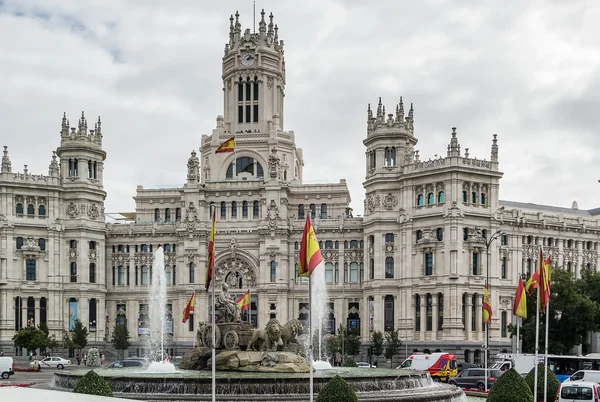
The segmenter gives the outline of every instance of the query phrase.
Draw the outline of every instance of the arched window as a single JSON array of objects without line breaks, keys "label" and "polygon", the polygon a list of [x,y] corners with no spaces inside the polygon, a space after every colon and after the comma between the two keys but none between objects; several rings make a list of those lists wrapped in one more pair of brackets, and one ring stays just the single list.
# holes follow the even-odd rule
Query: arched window
[{"label": "arched window", "polygon": [[463,203],[467,203],[468,201],[467,191],[462,191],[462,201]]},{"label": "arched window", "polygon": [[171,218],[171,212],[170,208],[165,208],[165,222],[170,222]]},{"label": "arched window", "polygon": [[77,282],[77,278],[78,274],[77,269],[77,263],[75,262],[71,262],[70,267],[70,282],[74,283]]},{"label": "arched window", "polygon": [[327,219],[328,215],[327,210],[327,204],[323,203],[322,205],[321,203],[320,214],[320,218],[323,219]]},{"label": "arched window", "polygon": [[434,198],[434,194],[432,193],[428,193],[427,197],[427,201],[428,205],[434,204],[435,200]]},{"label": "arched window", "polygon": [[472,192],[471,197],[471,203],[476,204],[477,202],[477,194],[476,192]]},{"label": "arched window", "polygon": [[486,205],[486,195],[485,193],[481,193],[480,197],[481,203],[481,205]]},{"label": "arched window", "polygon": [[270,282],[276,282],[276,264],[275,260],[271,260],[270,263]]},{"label": "arched window", "polygon": [[18,215],[23,215],[24,211],[24,208],[22,203],[18,203],[16,204],[15,213]]},{"label": "arched window", "polygon": [[176,222],[180,222],[181,220],[181,207],[180,209],[179,207],[175,209],[175,220]]},{"label": "arched window", "polygon": [[423,235],[423,234],[422,230],[417,230],[416,233],[416,240],[417,242],[422,239]]},{"label": "arched window", "polygon": [[316,205],[314,204],[310,204],[309,209],[310,207],[311,219],[314,220],[316,216]]},{"label": "arched window", "polygon": [[305,205],[302,204],[298,205],[298,219],[302,220],[305,219],[304,212],[304,206]]},{"label": "arched window", "polygon": [[242,216],[243,218],[247,218],[248,216],[248,203],[247,201],[243,201],[242,204]]},{"label": "arched window", "polygon": [[393,279],[394,277],[394,258],[390,256],[385,258],[385,278],[388,279]]},{"label": "arched window", "polygon": [[46,249],[46,240],[43,238],[39,238],[38,241],[38,246],[39,246],[41,251],[45,251]]},{"label": "arched window", "polygon": [[445,203],[445,196],[444,191],[440,191],[438,192],[437,201],[439,203]]},{"label": "arched window", "polygon": [[333,283],[333,265],[331,262],[327,262],[326,264],[325,262],[325,277],[326,283]]},{"label": "arched window", "polygon": [[96,283],[96,264],[94,263],[90,263],[89,266],[89,283]]},{"label": "arched window", "polygon": [[171,250],[171,245],[169,244],[164,244],[163,247],[164,252],[170,252]]},{"label": "arched window", "polygon": [[420,193],[417,197],[417,206],[423,206],[424,204],[424,196],[421,194]]},{"label": "arched window", "polygon": [[328,240],[324,242],[326,243],[325,244],[324,248],[327,249],[333,249],[333,241],[329,240]]},{"label": "arched window", "polygon": [[259,201],[255,201],[257,200],[253,201],[253,218],[259,218]]},{"label": "arched window", "polygon": [[35,208],[33,204],[28,204],[27,209],[27,215],[32,216],[35,214]]},{"label": "arched window", "polygon": [[339,249],[339,242],[337,239],[334,243],[334,247],[335,249]]},{"label": "arched window", "polygon": [[437,228],[436,231],[436,237],[438,241],[443,241],[444,233],[444,228]]},{"label": "arched window", "polygon": [[358,241],[356,240],[352,240],[351,239],[349,248],[354,249],[354,248],[358,248]]},{"label": "arched window", "polygon": [[23,245],[23,238],[21,237],[17,237],[16,240],[16,247],[17,249],[21,249]]},{"label": "arched window", "polygon": [[226,203],[225,201],[222,201],[220,207],[220,214],[221,218],[226,218],[227,214],[227,210]]},{"label": "arched window", "polygon": [[372,257],[369,261],[369,279],[373,280],[374,278],[374,260]]},{"label": "arched window", "polygon": [[159,208],[155,208],[154,213],[154,220],[155,222],[159,222],[160,220],[160,210]]},{"label": "arched window", "polygon": [[46,215],[46,209],[45,205],[39,205],[38,208],[38,216],[43,217],[47,216]]},{"label": "arched window", "polygon": [[[264,176],[262,165],[252,157],[241,157],[237,159],[235,164],[236,168],[236,177],[240,175],[245,176],[249,176],[259,178],[263,178]],[[234,177],[233,172],[233,162],[228,167],[226,174],[226,179],[231,179]],[[255,163],[256,165],[256,172],[255,169]]]},{"label": "arched window", "polygon": [[237,218],[237,201],[232,201],[231,206],[231,214],[232,218]]}]

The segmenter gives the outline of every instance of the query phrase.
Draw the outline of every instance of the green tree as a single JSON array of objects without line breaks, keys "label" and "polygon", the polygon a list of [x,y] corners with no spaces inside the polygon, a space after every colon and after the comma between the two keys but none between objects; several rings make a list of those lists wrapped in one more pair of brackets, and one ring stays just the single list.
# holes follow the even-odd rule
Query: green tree
[{"label": "green tree", "polygon": [[111,342],[112,346],[117,350],[119,354],[119,358],[122,359],[123,357],[123,352],[131,346],[130,337],[127,327],[124,325],[117,325],[113,327]]},{"label": "green tree", "polygon": [[[556,376],[553,371],[548,368],[543,364],[538,364],[537,402],[541,402],[545,400],[550,401],[554,401],[556,398],[560,384]],[[532,394],[534,393],[535,367],[530,370],[525,379],[525,381],[530,389]],[[548,393],[547,398],[544,398],[544,370],[547,370],[547,391]]]},{"label": "green tree", "polygon": [[[550,316],[549,349],[549,354],[568,354],[573,347],[581,343],[587,334],[598,329],[597,323],[600,318],[600,311],[599,304],[595,303],[584,291],[585,286],[579,281],[575,281],[571,273],[565,270],[552,268],[551,281],[551,298],[549,316]],[[528,317],[524,320],[520,331],[523,344],[522,349],[524,353],[535,353],[535,335],[537,291],[534,291],[531,296],[527,296],[527,305]],[[540,312],[540,326],[539,347],[543,348],[545,339],[545,314]],[[512,336],[516,336],[516,327],[510,324],[508,328]],[[589,293],[598,291],[589,288]]]},{"label": "green tree", "polygon": [[339,336],[330,334],[328,334],[323,337],[323,344],[324,354],[329,357],[333,359],[341,352],[341,341]]},{"label": "green tree", "polygon": [[386,341],[385,353],[385,357],[390,360],[390,365],[393,369],[393,357],[399,353],[402,345],[401,339],[400,341],[398,331],[396,328],[395,330],[391,331],[385,333]]},{"label": "green tree", "polygon": [[371,336],[372,346],[372,350],[373,356],[379,356],[383,354],[384,350],[385,338],[382,332],[380,331],[374,331]]},{"label": "green tree", "polygon": [[349,334],[346,330],[345,337],[345,353],[350,356],[355,356],[360,353],[361,343],[360,335],[358,329],[352,329]]},{"label": "green tree", "polygon": [[512,368],[501,375],[490,389],[487,399],[488,402],[533,402],[533,396],[529,388],[519,373],[513,368]]},{"label": "green tree", "polygon": [[14,335],[12,339],[16,347],[21,347],[26,349],[29,351],[33,351],[39,349],[44,349],[48,347],[49,341],[48,336],[41,330],[33,326],[29,326],[21,329]]},{"label": "green tree", "polygon": [[70,337],[75,349],[84,349],[87,344],[87,339],[88,333],[87,329],[79,319],[76,319],[72,328]]}]

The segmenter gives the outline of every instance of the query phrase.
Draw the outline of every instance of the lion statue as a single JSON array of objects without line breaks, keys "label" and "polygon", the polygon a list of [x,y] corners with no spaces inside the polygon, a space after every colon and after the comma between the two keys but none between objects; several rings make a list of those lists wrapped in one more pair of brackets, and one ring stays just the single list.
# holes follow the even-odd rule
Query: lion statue
[{"label": "lion statue", "polygon": [[198,326],[198,328],[196,332],[196,345],[199,346],[204,346],[203,337],[204,332],[206,327],[206,323],[204,322],[200,322]]},{"label": "lion statue", "polygon": [[304,325],[300,321],[296,319],[292,319],[285,324],[282,331],[281,338],[283,342],[283,348],[287,347],[292,343],[298,343],[296,337],[304,332]]},{"label": "lion statue", "polygon": [[283,345],[282,337],[283,328],[277,319],[271,319],[267,324],[264,329],[255,329],[252,334],[252,336],[247,346],[247,350],[264,351],[276,351],[279,345]]}]

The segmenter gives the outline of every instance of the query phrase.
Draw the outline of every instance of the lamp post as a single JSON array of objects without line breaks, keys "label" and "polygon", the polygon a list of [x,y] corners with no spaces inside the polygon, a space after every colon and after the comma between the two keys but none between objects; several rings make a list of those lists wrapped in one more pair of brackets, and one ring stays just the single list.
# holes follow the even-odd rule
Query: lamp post
[{"label": "lamp post", "polygon": [[345,296],[345,283],[342,279],[342,316],[346,325],[342,327],[345,328],[345,333],[341,333],[341,355],[342,353],[341,363],[342,365],[345,358],[345,338],[348,331],[347,325],[348,321],[347,316],[345,305],[346,305]]},{"label": "lamp post", "polygon": [[[487,238],[482,235],[477,235],[477,240],[478,240],[485,244],[486,248],[487,268],[485,286],[487,289],[488,294],[488,298],[490,298],[490,290],[489,286],[490,278],[490,266],[491,258],[490,260],[489,250],[491,245],[496,239],[502,235],[501,230],[498,230],[488,238]],[[488,391],[488,372],[489,336],[489,324],[485,323],[485,340],[484,359],[485,381],[485,390]]]}]

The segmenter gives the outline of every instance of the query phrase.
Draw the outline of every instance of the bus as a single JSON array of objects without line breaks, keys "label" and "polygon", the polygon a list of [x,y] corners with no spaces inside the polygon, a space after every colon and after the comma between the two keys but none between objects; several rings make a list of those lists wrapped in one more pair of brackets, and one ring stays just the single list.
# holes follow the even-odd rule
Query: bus
[{"label": "bus", "polygon": [[456,356],[448,353],[442,353],[422,354],[414,354],[408,357],[397,369],[404,369],[425,371],[429,373],[432,379],[435,381],[447,382],[449,378],[453,377],[457,375],[457,365]]},{"label": "bus", "polygon": [[[551,355],[547,356],[549,368],[553,371],[561,383],[577,371],[582,370],[600,370],[600,354],[594,353],[583,356]],[[533,368],[536,357],[534,354],[497,354],[492,369],[506,370],[513,367],[521,374],[526,374]],[[544,359],[544,354],[539,354],[537,358],[538,363],[543,363]]]}]

